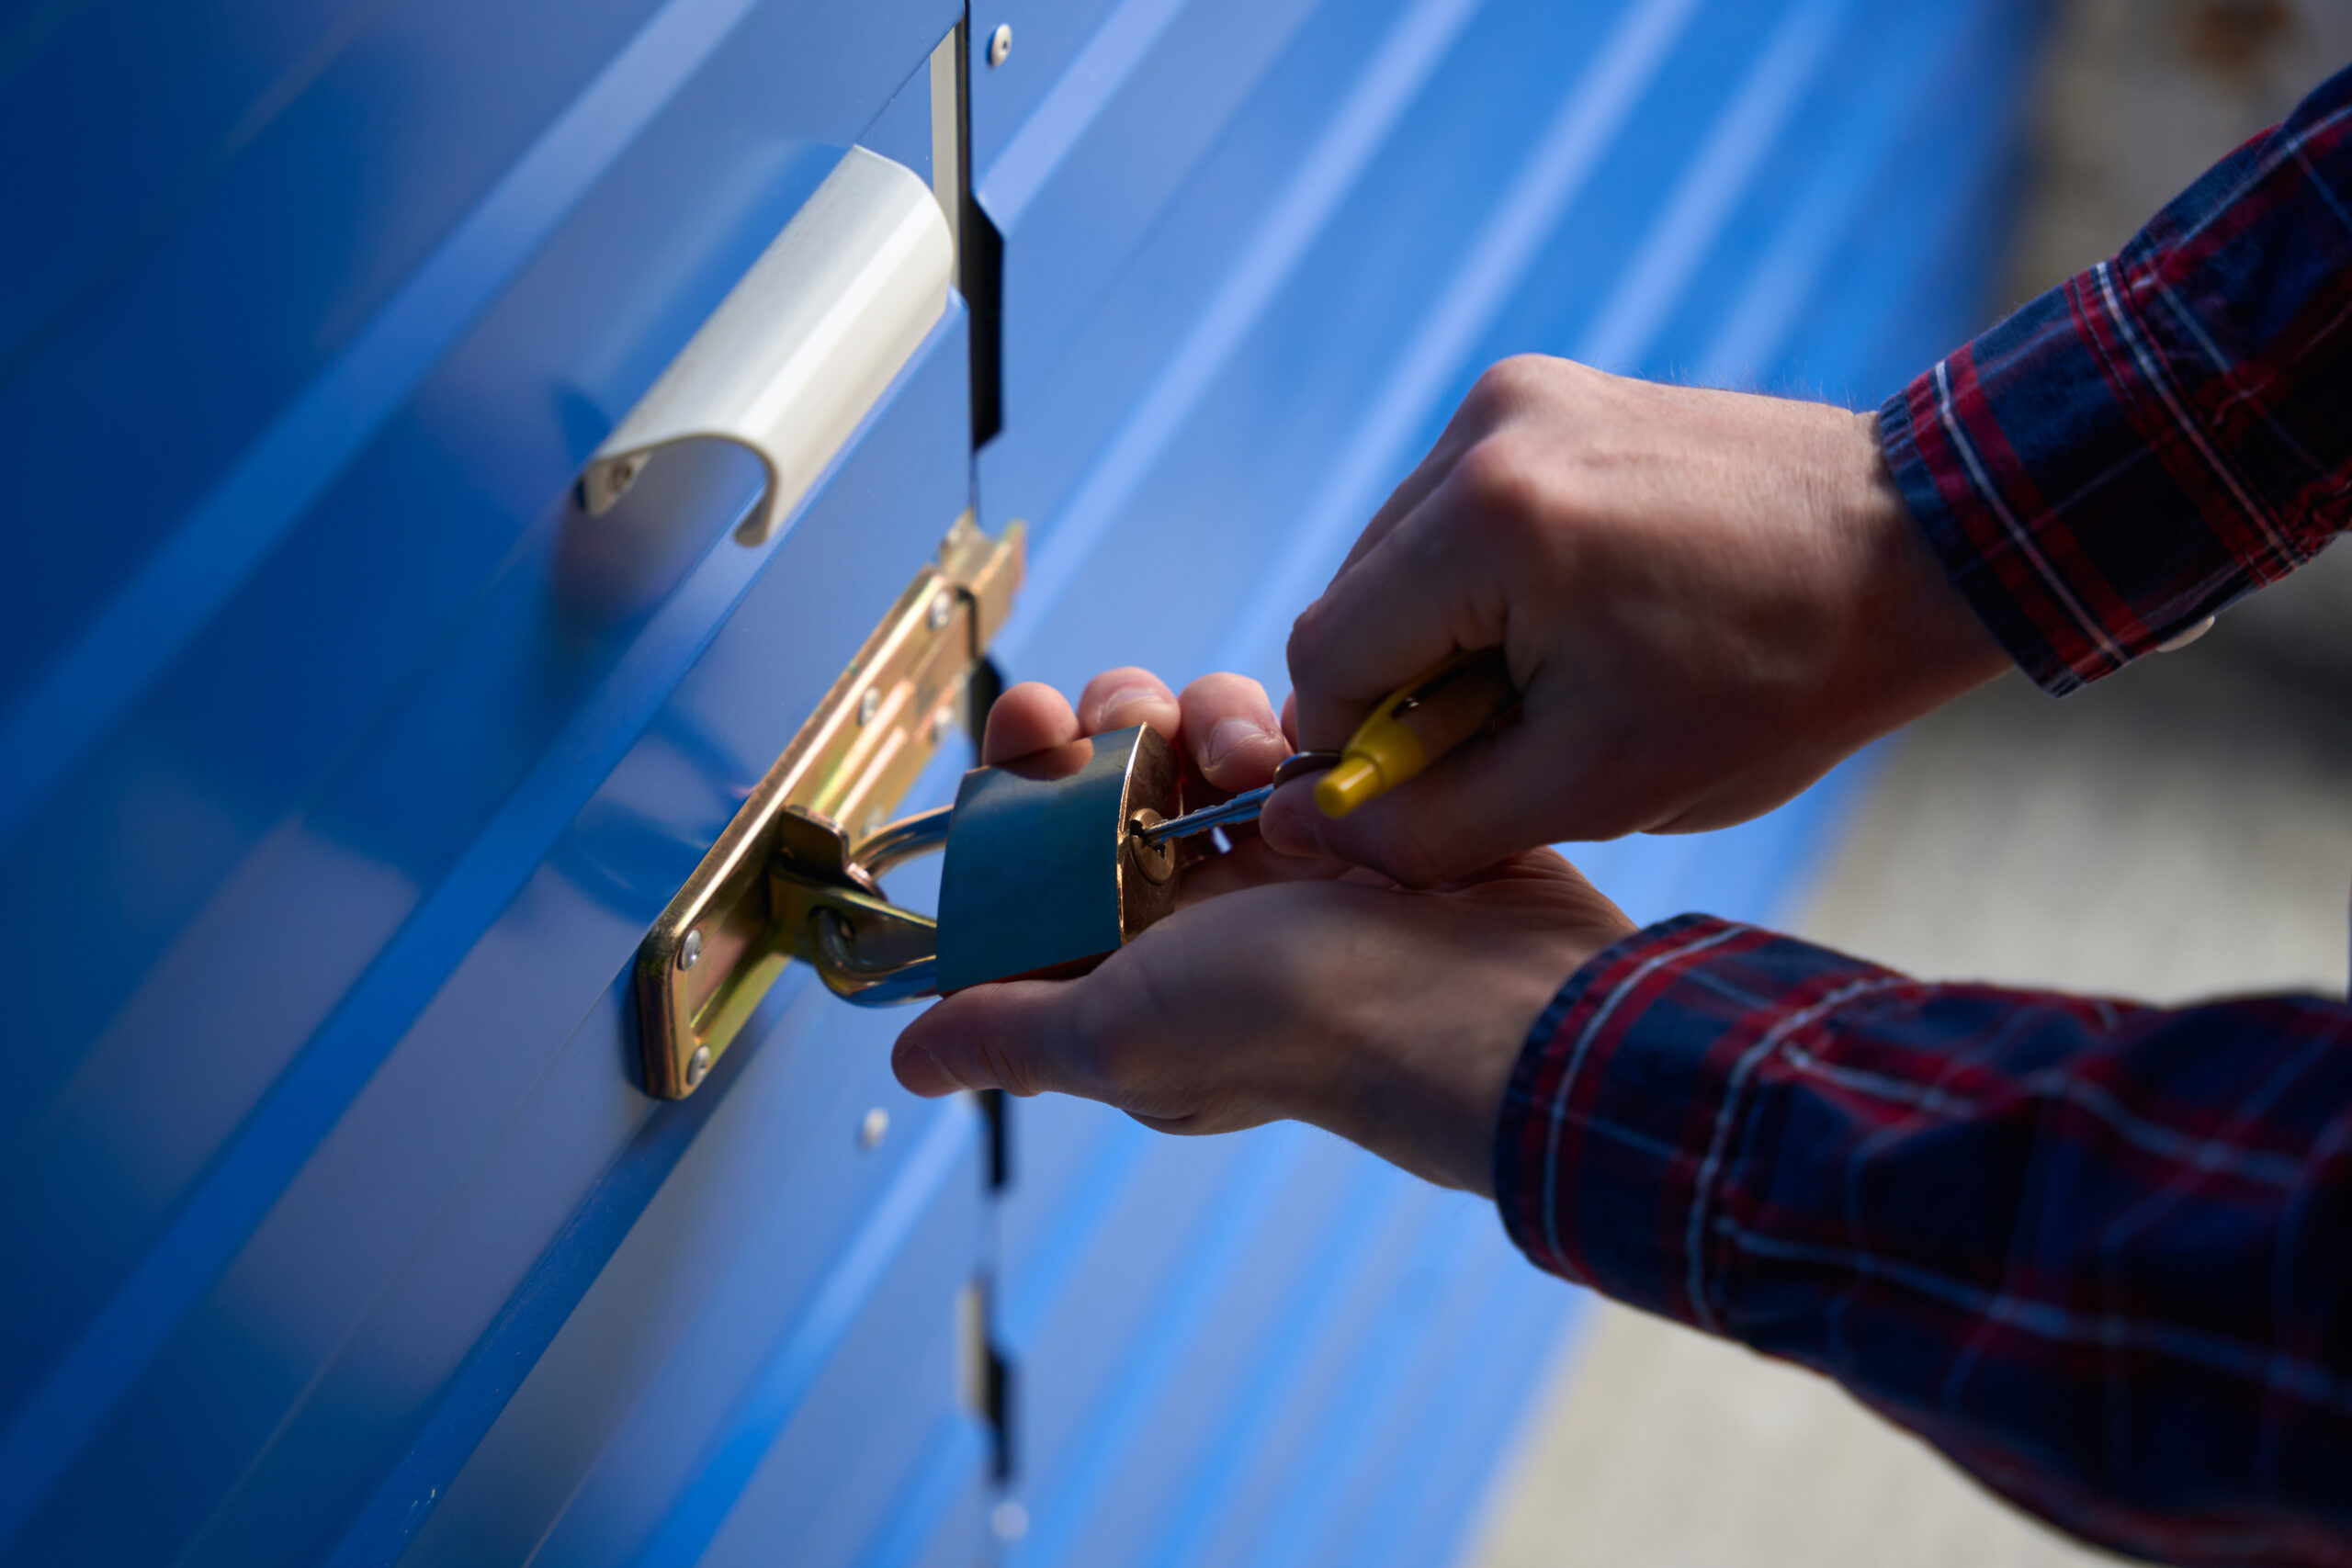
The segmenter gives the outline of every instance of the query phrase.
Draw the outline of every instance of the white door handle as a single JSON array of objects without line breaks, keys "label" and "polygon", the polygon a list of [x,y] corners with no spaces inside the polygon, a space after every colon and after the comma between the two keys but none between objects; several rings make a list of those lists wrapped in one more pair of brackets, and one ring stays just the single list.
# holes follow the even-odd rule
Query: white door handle
[{"label": "white door handle", "polygon": [[765,492],[735,535],[745,545],[762,544],[836,454],[944,312],[954,258],[951,231],[928,184],[910,169],[854,146],[633,409],[591,457],[580,484],[589,514],[605,513],[667,445],[713,437],[739,443],[757,454],[766,470]]}]

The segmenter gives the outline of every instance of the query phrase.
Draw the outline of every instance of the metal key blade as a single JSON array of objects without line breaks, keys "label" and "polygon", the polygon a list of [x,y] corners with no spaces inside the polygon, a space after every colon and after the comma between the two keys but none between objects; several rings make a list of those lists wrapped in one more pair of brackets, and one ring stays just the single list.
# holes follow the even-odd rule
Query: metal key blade
[{"label": "metal key blade", "polygon": [[1330,768],[1340,759],[1336,751],[1296,752],[1278,768],[1273,782],[1186,815],[1135,830],[1148,846],[1203,833],[1221,826],[1255,819],[1274,790],[1300,776]]}]

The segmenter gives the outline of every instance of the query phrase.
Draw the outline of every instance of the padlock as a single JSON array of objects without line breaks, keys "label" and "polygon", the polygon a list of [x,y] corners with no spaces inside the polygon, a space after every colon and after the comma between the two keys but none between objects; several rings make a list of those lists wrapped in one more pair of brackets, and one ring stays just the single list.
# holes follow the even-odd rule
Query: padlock
[{"label": "padlock", "polygon": [[1178,845],[1146,843],[1139,830],[1178,815],[1178,769],[1169,742],[1146,725],[1062,746],[1035,758],[966,773],[950,820],[939,908],[937,984],[943,995],[1001,978],[1073,976],[1090,968],[1173,910],[1178,888]]},{"label": "padlock", "polygon": [[[1173,910],[1180,882],[1180,844],[1147,842],[1142,831],[1178,815],[1179,769],[1168,741],[1146,725],[1062,745],[1033,757],[967,773],[954,807],[895,823],[859,846],[846,876],[865,888],[888,866],[932,849],[945,850],[933,956],[909,956],[903,929],[921,917],[897,918],[897,909],[811,884],[805,917],[814,922],[817,965],[829,988],[861,1006],[889,1005],[1009,978],[1069,976],[1085,972]],[[808,879],[797,867],[780,867],[776,874],[797,885]]]}]

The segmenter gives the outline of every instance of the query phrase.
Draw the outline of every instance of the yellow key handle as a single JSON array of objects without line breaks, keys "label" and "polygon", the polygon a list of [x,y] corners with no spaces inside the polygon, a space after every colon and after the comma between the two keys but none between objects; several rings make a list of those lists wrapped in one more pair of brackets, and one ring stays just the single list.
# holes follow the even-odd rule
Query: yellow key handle
[{"label": "yellow key handle", "polygon": [[1317,807],[1328,818],[1340,819],[1412,777],[1507,713],[1519,700],[1500,648],[1459,651],[1390,694],[1366,718],[1342,750],[1340,760],[1318,780],[1315,793]]}]

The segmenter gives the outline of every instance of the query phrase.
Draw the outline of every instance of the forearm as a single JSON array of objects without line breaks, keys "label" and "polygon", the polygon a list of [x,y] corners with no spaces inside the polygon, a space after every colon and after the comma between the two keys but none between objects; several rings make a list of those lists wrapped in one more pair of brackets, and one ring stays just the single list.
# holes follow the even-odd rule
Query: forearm
[{"label": "forearm", "polygon": [[2063,694],[2188,632],[2245,593],[2289,575],[2352,522],[2352,70],[2319,87],[2280,127],[2248,143],[2183,194],[2117,255],[2046,294],[1928,371],[1880,411],[1886,457],[1907,502],[1952,579],[2010,655],[2045,689]]},{"label": "forearm", "polygon": [[2022,1506],[2110,1547],[2187,1562],[2352,1562],[2352,1009],[2311,999],[2257,999],[2173,1012],[2052,995],[1928,984],[1752,929],[1689,918],[1645,931],[1586,965],[1538,1025],[1507,1092],[1497,1145],[1497,1194],[1508,1228],[1538,1264],[1628,1302],[1822,1371]]}]

